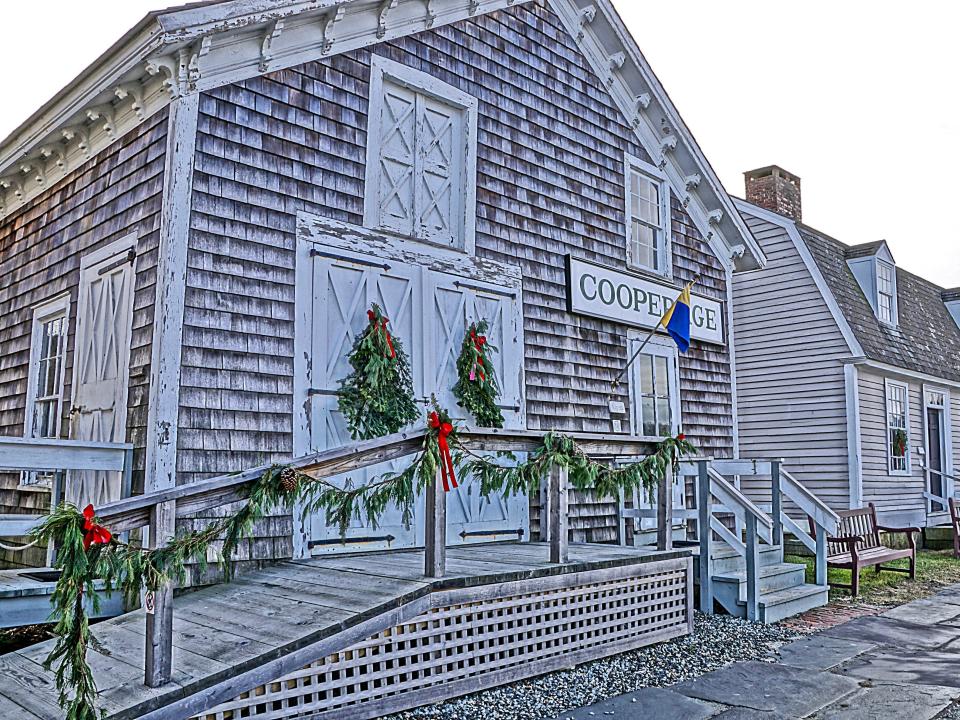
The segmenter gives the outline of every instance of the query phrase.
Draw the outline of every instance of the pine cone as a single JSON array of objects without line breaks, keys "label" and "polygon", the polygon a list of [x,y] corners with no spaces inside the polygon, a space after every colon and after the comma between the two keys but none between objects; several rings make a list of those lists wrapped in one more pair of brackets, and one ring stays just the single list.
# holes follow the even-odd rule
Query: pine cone
[{"label": "pine cone", "polygon": [[280,475],[280,484],[286,493],[292,493],[296,491],[299,483],[299,473],[292,468],[288,467],[283,469]]}]

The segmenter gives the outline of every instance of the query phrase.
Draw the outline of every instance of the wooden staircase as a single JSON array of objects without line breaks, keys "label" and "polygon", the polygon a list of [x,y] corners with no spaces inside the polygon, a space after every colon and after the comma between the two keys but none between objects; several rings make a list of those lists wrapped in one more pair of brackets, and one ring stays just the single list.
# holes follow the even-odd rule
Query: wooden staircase
[{"label": "wooden staircase", "polygon": [[[804,564],[783,562],[783,545],[764,546],[758,553],[759,563],[757,570],[758,592],[758,621],[766,623],[771,623],[823,605],[828,601],[828,587],[820,585],[807,583],[805,579],[806,569]],[[714,598],[728,614],[743,618],[747,618],[747,598],[748,582],[745,558],[727,545],[718,543],[711,554],[711,574]]]}]

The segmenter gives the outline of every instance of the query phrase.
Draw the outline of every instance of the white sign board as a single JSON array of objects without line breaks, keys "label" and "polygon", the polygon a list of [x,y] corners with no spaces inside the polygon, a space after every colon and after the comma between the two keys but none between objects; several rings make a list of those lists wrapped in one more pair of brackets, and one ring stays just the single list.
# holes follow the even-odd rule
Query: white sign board
[{"label": "white sign board", "polygon": [[[682,289],[672,285],[582,260],[567,255],[567,290],[568,310],[573,313],[592,316],[642,328],[655,328],[663,314],[677,298]],[[716,344],[724,344],[723,319],[723,305],[718,301],[692,294],[691,319],[691,338]]]}]

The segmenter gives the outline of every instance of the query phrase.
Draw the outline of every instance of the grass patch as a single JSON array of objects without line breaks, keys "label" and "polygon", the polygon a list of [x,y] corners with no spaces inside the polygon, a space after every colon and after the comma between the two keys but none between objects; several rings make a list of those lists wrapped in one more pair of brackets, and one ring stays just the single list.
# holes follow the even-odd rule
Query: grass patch
[{"label": "grass patch", "polygon": [[[917,578],[912,582],[907,574],[883,571],[877,573],[873,567],[860,570],[860,593],[857,602],[879,605],[897,605],[934,594],[945,586],[960,583],[960,560],[954,558],[951,550],[919,550],[917,554]],[[814,558],[790,555],[786,555],[783,562],[806,564],[806,581],[812,584],[815,580]],[[851,580],[851,571],[842,569],[830,568],[828,572],[828,581],[849,584]],[[848,602],[852,600],[849,589],[830,587],[830,601]],[[908,561],[904,559],[885,563],[895,567],[908,568]]]}]

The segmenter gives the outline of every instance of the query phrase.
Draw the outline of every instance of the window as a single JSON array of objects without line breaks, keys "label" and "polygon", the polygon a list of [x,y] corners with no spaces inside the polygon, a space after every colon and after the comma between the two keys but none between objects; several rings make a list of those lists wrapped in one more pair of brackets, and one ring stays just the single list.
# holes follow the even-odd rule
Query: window
[{"label": "window", "polygon": [[663,176],[655,167],[627,154],[625,162],[626,176],[627,257],[629,265],[670,276],[669,219],[669,192]]},{"label": "window", "polygon": [[[680,426],[676,349],[668,339],[663,345],[655,337],[634,360],[632,379],[632,414],[634,434],[649,437],[665,437],[673,435]],[[631,356],[641,340],[637,338],[632,338],[628,346]]]},{"label": "window", "polygon": [[[25,438],[54,438],[59,436],[62,409],[69,301],[67,296],[38,307],[34,311],[31,338],[31,353],[29,370],[25,428]],[[24,473],[21,480],[23,485],[49,485],[51,476],[47,473]]]},{"label": "window", "polygon": [[372,61],[365,198],[365,225],[412,238],[472,252],[475,217],[475,199],[477,100],[431,76],[403,65],[375,56]]},{"label": "window", "polygon": [[886,386],[887,402],[886,401],[889,468],[890,473],[909,474],[909,438],[907,386],[887,380]]},{"label": "window", "polygon": [[877,284],[878,300],[877,309],[879,320],[891,324],[896,324],[895,305],[895,271],[892,265],[879,261],[877,261]]}]

